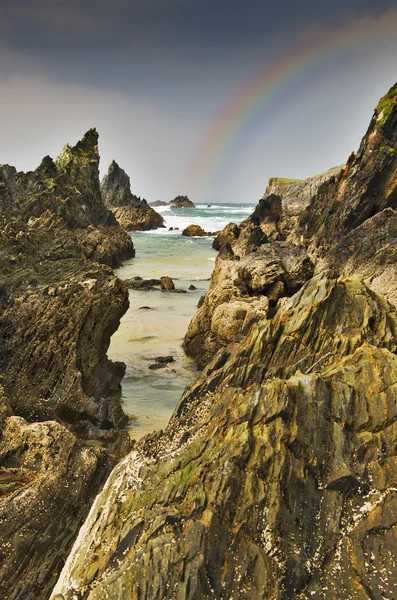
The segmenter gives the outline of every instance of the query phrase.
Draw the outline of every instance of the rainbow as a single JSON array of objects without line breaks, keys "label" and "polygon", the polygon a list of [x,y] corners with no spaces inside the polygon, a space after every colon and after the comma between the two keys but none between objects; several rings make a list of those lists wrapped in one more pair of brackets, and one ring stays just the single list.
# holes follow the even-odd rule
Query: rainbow
[{"label": "rainbow", "polygon": [[348,51],[380,39],[386,40],[390,37],[394,41],[396,37],[397,23],[397,10],[393,9],[376,19],[368,18],[359,20],[344,28],[319,31],[306,42],[278,59],[269,66],[261,70],[245,83],[222,109],[203,137],[193,157],[187,178],[188,189],[199,191],[210,185],[223,162],[232,149],[243,136],[256,115],[264,110],[266,106],[296,78],[302,77],[304,73],[320,63],[329,59],[335,54]]}]

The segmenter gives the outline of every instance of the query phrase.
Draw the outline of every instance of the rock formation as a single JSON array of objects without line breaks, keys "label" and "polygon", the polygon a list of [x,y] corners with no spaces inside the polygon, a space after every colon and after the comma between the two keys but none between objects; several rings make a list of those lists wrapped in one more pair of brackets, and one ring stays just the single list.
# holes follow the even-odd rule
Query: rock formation
[{"label": "rock formation", "polygon": [[182,235],[188,237],[198,237],[215,236],[219,234],[221,232],[206,232],[201,226],[193,224],[191,224],[182,231]]},{"label": "rock formation", "polygon": [[263,197],[265,198],[272,194],[279,196],[282,200],[283,210],[293,214],[299,214],[310,204],[312,197],[316,194],[317,190],[321,184],[327,181],[332,177],[338,177],[341,173],[344,167],[335,167],[324,173],[302,180],[298,180],[276,177],[271,177]]},{"label": "rock formation", "polygon": [[135,254],[130,236],[121,229],[102,201],[99,184],[97,133],[91,129],[75,147],[66,146],[56,161],[47,156],[33,173],[19,173],[8,165],[0,166],[0,420],[2,434],[0,440],[0,556],[0,597],[34,599],[47,597],[94,496],[117,457],[123,456],[129,447],[128,436],[119,428],[127,419],[115,394],[125,370],[125,364],[112,362],[105,356],[111,337],[128,306],[128,291],[126,286],[114,276],[110,266],[119,266],[122,260]]},{"label": "rock formation", "polygon": [[182,195],[178,195],[168,204],[173,208],[195,208],[195,206],[193,202],[186,196]]},{"label": "rock formation", "polygon": [[153,207],[158,207],[167,206],[169,203],[165,201],[157,200],[148,204]]},{"label": "rock formation", "polygon": [[351,157],[342,173],[334,173],[316,189],[310,204],[294,215],[283,209],[283,197],[271,190],[241,227],[231,225],[217,238],[219,253],[209,291],[190,328],[185,343],[205,368],[194,384],[185,391],[165,431],[145,436],[114,470],[86,520],[53,593],[52,600],[142,598],[206,600],[233,598],[238,600],[335,598],[376,599],[396,597],[397,505],[396,469],[397,459],[397,310],[386,298],[394,301],[397,287],[395,279],[395,205],[396,201],[397,91],[396,85],[381,101],[357,155]]},{"label": "rock formation", "polygon": [[147,204],[147,201],[132,194],[131,189],[129,176],[119,166],[114,160],[109,167],[108,172],[103,179],[101,183],[101,190],[104,203],[114,215],[116,219],[123,228],[127,230],[147,230],[165,227],[163,217]]}]

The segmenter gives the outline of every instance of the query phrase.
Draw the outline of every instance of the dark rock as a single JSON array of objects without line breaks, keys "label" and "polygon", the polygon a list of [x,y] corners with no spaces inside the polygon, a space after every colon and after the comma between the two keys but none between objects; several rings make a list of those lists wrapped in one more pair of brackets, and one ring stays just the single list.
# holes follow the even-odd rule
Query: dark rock
[{"label": "dark rock", "polygon": [[194,203],[186,196],[180,195],[176,197],[168,204],[173,208],[195,208],[195,207]]},{"label": "dark rock", "polygon": [[161,284],[161,280],[153,278],[154,279],[143,279],[137,276],[130,279],[123,280],[129,289],[142,290],[150,290],[158,288]]},{"label": "dark rock", "polygon": [[159,363],[166,364],[173,362],[174,362],[174,358],[171,356],[162,356],[154,358],[156,359],[154,360]]},{"label": "dark rock", "polygon": [[191,284],[190,286],[189,284],[189,290],[194,291],[192,290],[197,290],[197,287],[195,285]]},{"label": "dark rock", "polygon": [[150,206],[155,207],[167,206],[169,203],[164,201],[159,200],[155,201],[150,203],[149,202]]},{"label": "dark rock", "polygon": [[21,174],[9,166],[0,166],[0,279],[1,283],[0,340],[0,418],[2,425],[0,444],[0,535],[1,539],[0,596],[5,598],[18,597],[28,600],[47,598],[92,501],[116,459],[125,454],[130,446],[126,432],[119,430],[128,420],[115,394],[125,371],[125,364],[110,361],[106,355],[110,340],[128,306],[128,290],[106,265],[119,266],[124,258],[133,256],[134,250],[130,236],[123,231],[103,203],[99,189],[97,133],[91,129],[75,147],[66,146],[56,161],[46,156],[36,171]]},{"label": "dark rock", "polygon": [[113,160],[109,167],[107,175],[103,179],[101,185],[101,192],[105,204],[110,209],[121,226],[127,230],[147,230],[165,227],[163,217],[147,204],[147,201],[132,194],[130,184],[130,179],[123,169]]},{"label": "dark rock", "polygon": [[153,308],[148,306],[143,306],[138,308],[140,309],[138,310],[153,310]]},{"label": "dark rock", "polygon": [[234,223],[229,223],[217,236],[214,240],[212,246],[216,250],[220,250],[228,244],[232,243],[238,239],[240,232],[240,228]]},{"label": "dark rock", "polygon": [[197,306],[197,308],[200,308],[203,304],[205,300],[205,295],[202,295],[199,299]]}]

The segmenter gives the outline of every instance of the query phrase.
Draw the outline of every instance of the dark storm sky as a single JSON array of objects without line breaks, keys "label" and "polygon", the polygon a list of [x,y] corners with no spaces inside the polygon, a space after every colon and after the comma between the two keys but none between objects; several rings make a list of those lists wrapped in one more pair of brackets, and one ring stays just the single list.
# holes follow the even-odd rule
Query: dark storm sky
[{"label": "dark storm sky", "polygon": [[[0,162],[9,162],[21,169],[34,168],[45,153],[56,155],[66,141],[75,143],[90,126],[99,128],[102,172],[114,157],[130,175],[134,192],[150,199],[169,199],[179,193],[187,193],[196,201],[257,201],[271,175],[304,177],[343,162],[360,141],[378,99],[397,79],[397,34],[394,38],[386,24],[397,20],[397,1],[336,0],[332,2],[279,0],[272,2],[221,0],[193,2],[178,0],[92,1],[0,0],[0,59],[2,135],[0,139]],[[327,56],[300,72],[293,86],[283,88],[274,102],[263,102],[245,128],[226,145],[215,168],[210,162],[194,183],[187,178],[201,141],[237,92],[247,86],[251,77],[321,32],[357,30],[362,22],[364,34],[353,46],[331,48]]]}]

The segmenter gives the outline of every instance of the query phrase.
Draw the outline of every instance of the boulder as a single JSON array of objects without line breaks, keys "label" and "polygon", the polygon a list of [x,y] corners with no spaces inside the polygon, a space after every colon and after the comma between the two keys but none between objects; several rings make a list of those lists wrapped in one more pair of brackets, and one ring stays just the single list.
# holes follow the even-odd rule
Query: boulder
[{"label": "boulder", "polygon": [[164,291],[173,291],[175,290],[175,286],[173,281],[170,277],[166,276],[162,276],[164,277],[161,277],[161,290]]}]

